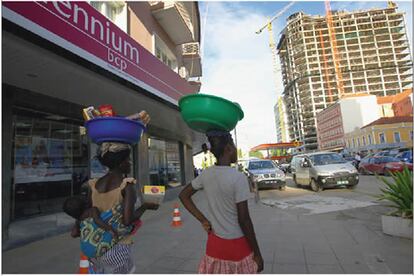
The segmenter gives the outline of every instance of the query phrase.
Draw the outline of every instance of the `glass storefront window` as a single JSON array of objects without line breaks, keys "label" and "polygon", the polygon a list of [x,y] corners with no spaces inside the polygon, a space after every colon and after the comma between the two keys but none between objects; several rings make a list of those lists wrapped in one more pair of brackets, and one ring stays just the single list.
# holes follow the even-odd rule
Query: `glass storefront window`
[{"label": "glass storefront window", "polygon": [[13,121],[14,132],[13,141],[14,148],[13,153],[13,200],[12,218],[15,219],[31,215],[61,211],[63,199],[69,196],[79,194],[81,185],[88,177],[88,162],[87,141],[85,136],[80,136],[79,125],[66,121],[56,121],[47,119],[47,115],[25,111],[20,113],[16,110]]},{"label": "glass storefront window", "polygon": [[[62,211],[62,204],[67,197],[84,193],[84,183],[90,178],[98,178],[106,174],[108,169],[100,164],[96,157],[98,145],[92,143],[88,144],[88,139],[86,135],[82,135],[81,128],[82,122],[77,123],[69,118],[20,109],[15,109],[13,117],[13,141],[12,162],[13,166],[12,193],[12,207],[11,214],[12,220],[34,215],[40,215]],[[131,172],[127,177],[135,177],[134,154],[136,147],[131,150]]]},{"label": "glass storefront window", "polygon": [[149,163],[150,185],[165,185],[167,188],[172,187],[176,187],[181,185],[181,168],[180,161],[179,146],[178,142],[168,141],[162,140],[158,138],[151,137],[148,142],[149,146]]}]

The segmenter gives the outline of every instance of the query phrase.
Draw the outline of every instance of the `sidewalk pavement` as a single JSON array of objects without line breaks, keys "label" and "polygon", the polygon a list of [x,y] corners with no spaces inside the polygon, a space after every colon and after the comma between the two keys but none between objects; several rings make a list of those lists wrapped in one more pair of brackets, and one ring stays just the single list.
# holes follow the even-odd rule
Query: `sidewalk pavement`
[{"label": "sidewalk pavement", "polygon": [[[59,212],[53,214],[38,216],[15,221],[9,225],[8,238],[7,240],[2,242],[2,251],[6,251],[29,244],[29,243],[37,241],[70,231],[73,225],[73,219],[63,212]],[[172,200],[176,200],[179,193],[182,189],[182,187],[172,188],[167,190],[164,199],[164,203]]]},{"label": "sidewalk pavement", "polygon": [[[382,233],[380,216],[387,208],[380,205],[314,215],[304,215],[300,213],[268,207],[250,200],[249,205],[256,233],[265,262],[264,273],[296,274],[309,273],[356,273],[360,274],[371,273],[396,273],[413,274],[413,265],[412,240],[387,236]],[[182,207],[180,208],[183,226],[178,228],[171,227],[173,202],[167,202],[162,205],[158,211],[147,211],[143,217],[144,225],[137,233],[133,250],[137,273],[184,274],[197,272],[197,266],[205,248],[206,235],[197,221]],[[22,247],[3,252],[2,273],[77,273],[79,261],[79,242],[67,233],[32,243]],[[206,201],[203,192],[195,194],[195,200],[202,210],[206,210]]]}]

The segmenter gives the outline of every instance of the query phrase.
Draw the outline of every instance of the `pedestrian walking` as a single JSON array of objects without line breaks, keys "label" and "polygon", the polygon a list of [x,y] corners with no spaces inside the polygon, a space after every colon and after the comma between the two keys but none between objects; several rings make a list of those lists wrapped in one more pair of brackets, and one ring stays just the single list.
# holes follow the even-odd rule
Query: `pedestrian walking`
[{"label": "pedestrian walking", "polygon": [[[136,199],[135,178],[125,178],[124,175],[130,173],[130,146],[126,144],[108,142],[102,144],[99,151],[98,160],[105,166],[109,168],[109,173],[98,179],[92,179],[88,182],[90,190],[89,196],[93,206],[98,208],[101,211],[109,210],[121,204],[123,211],[123,224],[127,226],[139,220],[143,213],[148,209],[157,209],[159,205],[151,204],[144,204],[134,211]],[[132,256],[132,252],[133,234],[124,237],[101,257],[91,259],[93,270],[99,274],[119,274],[133,273],[135,269]]]},{"label": "pedestrian walking", "polygon": [[354,166],[358,169],[361,159],[361,156],[359,152],[356,152],[355,156],[354,157],[355,161],[356,159],[356,166]]},{"label": "pedestrian walking", "polygon": [[[196,178],[184,188],[180,195],[180,199],[185,207],[201,224],[208,234],[206,252],[199,265],[198,272],[210,274],[214,273],[227,274],[257,273],[263,270],[263,259],[256,238],[253,225],[250,218],[248,207],[248,200],[251,196],[248,180],[246,176],[235,168],[230,167],[231,163],[237,163],[237,151],[230,133],[225,131],[212,131],[206,134],[211,146],[210,150],[217,159],[217,163],[206,169]],[[199,210],[192,200],[192,196],[203,188],[207,197],[210,220]]]},{"label": "pedestrian walking", "polygon": [[[122,224],[125,226],[130,226],[137,222],[145,211],[149,209],[154,210],[158,209],[158,205],[145,203],[134,211],[137,197],[136,188],[136,179],[124,177],[130,173],[131,167],[130,158],[131,146],[127,144],[115,142],[105,142],[100,145],[98,151],[97,158],[101,164],[110,170],[102,177],[98,179],[90,179],[88,182],[88,201],[89,205],[95,207],[101,212],[117,209],[122,211]],[[95,273],[102,274],[122,274],[133,273],[135,269],[132,256],[133,233],[119,238],[121,239],[103,255],[95,258],[91,258],[92,268]],[[145,112],[140,112],[140,117],[146,125],[149,120],[149,115]],[[79,236],[79,228],[76,224],[72,231],[72,236]]]}]

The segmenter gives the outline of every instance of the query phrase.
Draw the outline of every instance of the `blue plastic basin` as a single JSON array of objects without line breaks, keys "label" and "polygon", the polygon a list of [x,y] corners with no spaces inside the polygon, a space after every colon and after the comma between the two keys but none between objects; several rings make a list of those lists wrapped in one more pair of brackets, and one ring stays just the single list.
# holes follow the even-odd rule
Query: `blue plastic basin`
[{"label": "blue plastic basin", "polygon": [[143,123],[139,121],[132,120],[121,117],[100,117],[98,118],[92,119],[86,122],[85,126],[87,129],[87,133],[92,141],[98,144],[105,142],[121,142],[130,144],[134,144],[139,142],[142,134],[146,129]]}]

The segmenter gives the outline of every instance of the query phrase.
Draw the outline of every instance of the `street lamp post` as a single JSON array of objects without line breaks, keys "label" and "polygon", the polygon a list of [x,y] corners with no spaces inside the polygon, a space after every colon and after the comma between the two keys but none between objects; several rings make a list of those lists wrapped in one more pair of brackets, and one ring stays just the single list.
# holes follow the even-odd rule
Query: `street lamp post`
[{"label": "street lamp post", "polygon": [[238,159],[238,154],[237,139],[237,129],[236,131],[237,127],[235,127],[234,132],[235,139],[235,143],[237,155],[237,161]]}]

